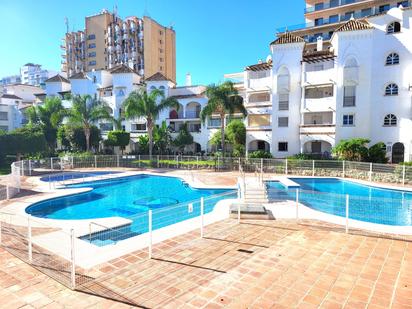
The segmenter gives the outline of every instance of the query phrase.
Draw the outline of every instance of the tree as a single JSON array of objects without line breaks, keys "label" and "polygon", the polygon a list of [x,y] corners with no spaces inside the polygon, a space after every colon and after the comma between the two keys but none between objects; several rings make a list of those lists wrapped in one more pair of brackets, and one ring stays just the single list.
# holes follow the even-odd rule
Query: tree
[{"label": "tree", "polygon": [[186,146],[193,144],[193,137],[188,130],[187,124],[185,121],[181,127],[179,132],[173,143],[179,150],[179,151],[183,151]]},{"label": "tree", "polygon": [[[65,147],[65,148],[69,148],[73,151],[86,151],[87,147],[86,140],[83,127],[78,125],[66,125],[59,128],[58,133],[58,139],[61,145]],[[91,125],[90,130],[89,145],[93,147],[97,148],[101,139],[100,131],[95,125]]]},{"label": "tree", "polygon": [[214,114],[218,114],[221,122],[221,147],[224,154],[225,150],[225,119],[226,115],[230,116],[237,112],[241,113],[245,116],[247,115],[247,111],[243,104],[243,98],[239,95],[237,90],[232,82],[228,81],[217,85],[212,84],[208,86],[206,90],[206,95],[208,98],[208,102],[202,111],[200,115],[203,123],[205,123],[206,119]]},{"label": "tree", "polygon": [[153,139],[154,147],[157,152],[161,154],[165,152],[171,144],[172,142],[170,131],[165,121],[162,121],[162,124],[159,126],[156,125],[153,130]]},{"label": "tree", "polygon": [[370,141],[369,139],[361,138],[354,138],[346,140],[342,140],[332,149],[332,153],[342,160],[359,161],[363,161],[367,160],[368,156],[368,150],[367,145]]},{"label": "tree", "polygon": [[89,95],[84,95],[82,96],[76,96],[72,98],[72,107],[70,111],[69,118],[74,124],[81,125],[83,129],[86,141],[86,151],[90,151],[90,142],[91,128],[93,124],[100,120],[108,120],[112,121],[114,119],[110,114],[108,105],[104,102],[97,100],[93,98]]},{"label": "tree", "polygon": [[143,135],[139,136],[137,141],[138,145],[139,153],[143,154],[147,154],[149,149],[149,139],[147,135]]},{"label": "tree", "polygon": [[370,162],[377,163],[387,163],[388,159],[386,156],[386,147],[385,143],[381,142],[379,142],[369,148],[368,153],[368,159]]},{"label": "tree", "polygon": [[31,128],[23,127],[6,134],[0,134],[0,153],[2,156],[7,155],[16,155],[17,161],[21,160],[22,155],[27,154],[32,154],[45,151],[47,147],[46,141],[43,133],[40,129],[34,130]]},{"label": "tree", "polygon": [[148,93],[146,89],[143,88],[138,91],[134,91],[129,94],[124,103],[125,116],[129,119],[140,117],[146,118],[146,122],[148,134],[149,142],[149,153],[150,159],[152,158],[153,146],[153,135],[154,121],[164,109],[171,107],[178,109],[179,105],[178,101],[172,97],[164,98],[164,92],[158,89],[154,89]]},{"label": "tree", "polygon": [[121,148],[122,154],[126,146],[129,144],[130,140],[130,133],[125,131],[117,130],[115,131],[109,131],[108,134],[107,139],[105,142],[106,145],[111,146],[116,146]]},{"label": "tree", "polygon": [[43,105],[31,106],[27,108],[25,112],[29,122],[27,126],[32,127],[39,124],[46,140],[50,152],[53,152],[56,147],[57,135],[57,131],[67,113],[62,104],[61,100],[56,97],[47,97]]}]

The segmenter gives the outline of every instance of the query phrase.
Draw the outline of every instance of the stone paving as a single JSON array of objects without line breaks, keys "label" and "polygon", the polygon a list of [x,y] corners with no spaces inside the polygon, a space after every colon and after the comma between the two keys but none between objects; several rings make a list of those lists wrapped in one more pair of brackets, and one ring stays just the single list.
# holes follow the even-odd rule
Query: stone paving
[{"label": "stone paving", "polygon": [[148,260],[146,251],[139,251],[112,261],[99,268],[95,280],[86,280],[77,288],[81,291],[72,291],[6,252],[0,248],[0,308],[110,308],[134,307],[157,308],[381,308],[412,308],[412,242],[364,235],[346,234],[340,229],[315,222],[307,221],[296,222],[284,220],[244,220],[239,225],[233,218],[208,226],[205,230],[205,238],[199,238],[199,231],[194,231],[154,246],[153,259]]}]

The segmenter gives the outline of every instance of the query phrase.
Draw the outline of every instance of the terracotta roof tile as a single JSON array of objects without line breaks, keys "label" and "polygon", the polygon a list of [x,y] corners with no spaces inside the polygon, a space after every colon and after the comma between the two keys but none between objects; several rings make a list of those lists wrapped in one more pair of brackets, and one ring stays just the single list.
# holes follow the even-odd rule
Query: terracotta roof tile
[{"label": "terracotta roof tile", "polygon": [[270,62],[264,62],[252,65],[246,67],[245,70],[251,71],[255,71],[270,70],[272,67],[272,61],[268,61]]},{"label": "terracotta roof tile", "polygon": [[112,74],[130,73],[134,73],[137,74],[134,70],[129,67],[122,64],[120,64],[110,69],[109,72]]},{"label": "terracotta roof tile", "polygon": [[271,44],[269,45],[276,44],[284,44],[299,43],[303,43],[305,42],[303,38],[294,34],[290,32],[285,32],[285,33],[279,36],[275,41],[271,42]]},{"label": "terracotta roof tile", "polygon": [[171,80],[164,76],[162,73],[158,72],[149,77],[144,80],[148,81],[171,81]]},{"label": "terracotta roof tile", "polygon": [[69,77],[69,79],[87,79],[86,74],[83,72],[79,72],[77,73],[76,73]]},{"label": "terracotta roof tile", "polygon": [[22,98],[17,96],[13,94],[3,94],[0,98],[9,99],[11,99],[22,100]]},{"label": "terracotta roof tile", "polygon": [[70,83],[70,81],[62,76],[58,74],[46,80],[45,82],[61,82]]},{"label": "terracotta roof tile", "polygon": [[351,18],[350,20],[345,23],[335,30],[335,32],[354,31],[360,30],[364,30],[373,29],[373,27],[365,20],[359,20]]}]

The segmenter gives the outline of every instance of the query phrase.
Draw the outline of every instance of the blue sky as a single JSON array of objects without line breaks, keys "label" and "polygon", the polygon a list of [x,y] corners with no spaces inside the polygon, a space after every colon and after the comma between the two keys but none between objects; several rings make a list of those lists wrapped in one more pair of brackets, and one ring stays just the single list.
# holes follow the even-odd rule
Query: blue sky
[{"label": "blue sky", "polygon": [[176,31],[177,83],[183,85],[186,72],[191,72],[193,84],[206,84],[223,80],[223,73],[239,72],[247,65],[254,64],[260,59],[265,59],[269,52],[269,44],[275,37],[276,28],[303,22],[304,0],[290,0],[286,2],[277,0],[164,0],[92,1],[76,0],[64,1],[0,0],[0,29],[2,29],[2,43],[0,47],[0,77],[18,73],[20,66],[28,62],[41,63],[45,69],[59,70],[61,58],[60,42],[65,32],[64,17],[68,17],[71,29],[84,29],[84,16],[95,14],[103,8],[111,9],[117,4],[119,16],[124,17],[132,15],[142,16],[145,11],[164,26],[173,24]]}]

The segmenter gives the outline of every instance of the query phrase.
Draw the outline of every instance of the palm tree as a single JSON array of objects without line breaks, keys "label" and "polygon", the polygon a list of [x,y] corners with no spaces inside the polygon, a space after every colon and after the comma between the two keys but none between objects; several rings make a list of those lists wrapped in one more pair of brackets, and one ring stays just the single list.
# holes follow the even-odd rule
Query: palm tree
[{"label": "palm tree", "polygon": [[82,125],[86,141],[86,151],[90,151],[90,140],[91,128],[93,124],[99,120],[108,120],[112,121],[113,119],[109,111],[108,105],[104,102],[93,98],[89,95],[84,95],[80,96],[74,96],[72,99],[72,107],[69,113],[69,120],[76,124]]},{"label": "palm tree", "polygon": [[236,112],[242,113],[245,117],[247,115],[247,111],[243,104],[243,98],[239,95],[237,90],[234,85],[231,81],[227,81],[223,83],[216,85],[213,84],[208,86],[206,90],[206,95],[208,98],[208,102],[201,112],[200,116],[203,123],[205,123],[206,119],[214,114],[219,115],[221,124],[221,147],[224,154],[225,151],[225,119],[226,115],[232,115]]},{"label": "palm tree", "polygon": [[61,124],[66,114],[65,110],[60,99],[56,97],[47,97],[45,100],[43,105],[32,106],[26,109],[25,113],[28,120],[28,125],[39,125],[43,132],[48,146],[50,151],[54,151],[56,146],[57,136],[57,132],[58,128]]},{"label": "palm tree", "polygon": [[125,115],[127,119],[142,117],[146,118],[146,122],[148,134],[149,142],[149,153],[150,159],[152,158],[153,144],[153,128],[155,124],[155,120],[163,110],[170,107],[179,108],[179,104],[177,100],[172,97],[165,98],[163,91],[156,89],[152,90],[149,94],[146,89],[140,89],[140,90],[131,92],[126,100],[125,99],[124,105]]}]

